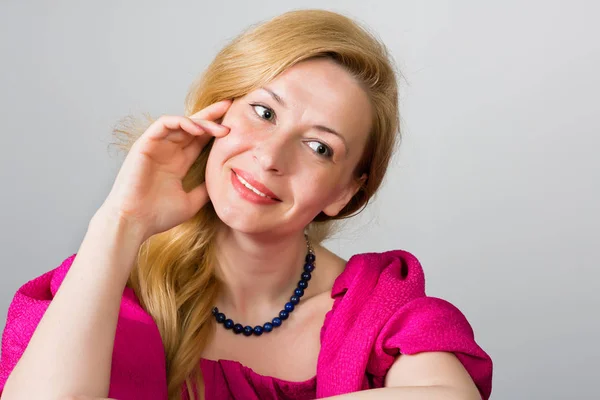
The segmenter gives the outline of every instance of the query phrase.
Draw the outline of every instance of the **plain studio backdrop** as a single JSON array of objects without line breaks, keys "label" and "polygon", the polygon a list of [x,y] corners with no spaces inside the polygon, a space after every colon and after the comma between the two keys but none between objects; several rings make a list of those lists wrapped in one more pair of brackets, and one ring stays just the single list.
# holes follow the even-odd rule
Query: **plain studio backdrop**
[{"label": "plain studio backdrop", "polygon": [[472,324],[478,343],[494,358],[494,399],[598,399],[600,316],[598,257],[600,189],[600,42],[600,3],[591,1],[322,1],[161,1],[104,1],[100,2],[3,0],[0,4],[0,115],[1,119],[0,176],[2,182],[0,201],[0,329],[4,328],[7,308],[16,290],[27,281],[59,265],[61,261],[78,250],[89,220],[108,194],[122,160],[109,148],[112,127],[123,116],[148,112],[157,117],[163,114],[183,114],[183,100],[190,84],[224,44],[248,26],[291,9],[316,7],[341,12],[370,26],[387,44],[405,78],[401,82],[402,146],[375,201],[327,245],[346,259],[356,253],[403,248],[418,256],[426,272],[428,295],[445,298],[460,308]]}]

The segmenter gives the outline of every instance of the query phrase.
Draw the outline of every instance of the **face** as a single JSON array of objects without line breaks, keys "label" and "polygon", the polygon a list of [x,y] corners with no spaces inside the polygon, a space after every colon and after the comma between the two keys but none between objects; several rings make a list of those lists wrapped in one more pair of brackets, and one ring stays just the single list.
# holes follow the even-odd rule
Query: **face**
[{"label": "face", "polygon": [[301,231],[322,211],[331,216],[337,215],[357,191],[361,183],[353,173],[363,153],[371,125],[371,105],[366,93],[348,72],[329,59],[313,59],[296,64],[263,87],[235,100],[221,123],[231,129],[227,136],[215,140],[207,162],[206,183],[209,196],[220,219],[232,229],[246,233],[269,233],[280,235]]}]

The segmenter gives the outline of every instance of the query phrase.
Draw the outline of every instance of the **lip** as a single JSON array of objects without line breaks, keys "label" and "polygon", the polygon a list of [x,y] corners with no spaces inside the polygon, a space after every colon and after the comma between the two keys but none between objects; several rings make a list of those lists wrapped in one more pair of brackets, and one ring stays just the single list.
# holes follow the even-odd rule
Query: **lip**
[{"label": "lip", "polygon": [[232,168],[233,175],[237,175],[246,181],[252,186],[262,193],[269,197],[268,199],[261,196],[255,193],[249,189],[244,186],[235,176],[232,176],[235,180],[237,184],[241,185],[245,190],[258,197],[262,199],[267,200],[278,202],[282,201],[271,191],[271,190],[261,183],[254,179],[254,177],[248,172],[238,169]]}]

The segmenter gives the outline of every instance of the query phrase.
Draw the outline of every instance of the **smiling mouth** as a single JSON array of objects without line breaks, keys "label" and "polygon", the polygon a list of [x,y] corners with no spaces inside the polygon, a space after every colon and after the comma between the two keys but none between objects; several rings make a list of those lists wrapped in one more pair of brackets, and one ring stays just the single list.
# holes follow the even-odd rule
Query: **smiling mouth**
[{"label": "smiling mouth", "polygon": [[252,191],[256,194],[262,197],[267,198],[274,200],[280,201],[280,200],[269,196],[263,193],[254,187],[240,176],[236,173],[234,172],[235,175],[239,182],[247,188]]}]

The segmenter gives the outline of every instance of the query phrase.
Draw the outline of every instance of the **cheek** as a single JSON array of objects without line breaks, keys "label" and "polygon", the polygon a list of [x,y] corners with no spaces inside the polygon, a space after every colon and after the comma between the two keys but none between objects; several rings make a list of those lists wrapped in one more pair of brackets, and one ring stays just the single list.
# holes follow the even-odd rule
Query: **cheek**
[{"label": "cheek", "polygon": [[223,165],[227,160],[240,153],[248,149],[250,145],[253,141],[250,135],[244,134],[244,130],[237,127],[230,127],[230,132],[226,137],[215,139],[209,157],[208,163],[218,164]]},{"label": "cheek", "polygon": [[221,163],[217,157],[218,151],[214,151],[217,145],[216,141],[212,147],[208,157],[206,166],[205,175],[205,182],[208,193],[211,198],[215,195],[213,187],[213,182],[218,182],[218,167]]},{"label": "cheek", "polygon": [[259,120],[251,107],[241,100],[237,100],[232,106],[225,116],[223,120],[222,124],[230,128],[230,133],[223,139],[235,140],[239,142],[256,140],[261,131],[265,131],[265,126],[264,121]]},{"label": "cheek", "polygon": [[219,154],[221,158],[227,158],[249,149],[261,138],[260,128],[255,121],[251,121],[248,117],[243,117],[231,118],[224,125],[230,128],[230,131],[228,135],[220,139],[216,139],[211,152],[214,151]]},{"label": "cheek", "polygon": [[219,174],[231,159],[251,149],[252,144],[257,142],[256,134],[251,134],[257,130],[250,124],[242,118],[229,118],[223,123],[230,128],[229,134],[222,138],[215,139],[212,146],[207,162],[206,173],[206,183],[210,193],[212,181],[217,182],[219,178]]},{"label": "cheek", "polygon": [[214,196],[220,181],[222,180],[221,175],[224,170],[224,165],[231,156],[233,147],[235,149],[235,144],[230,140],[228,141],[229,136],[219,139],[215,139],[208,158],[206,166],[205,181],[209,195],[210,196]]},{"label": "cheek", "polygon": [[335,197],[338,192],[337,184],[339,180],[338,176],[330,171],[317,171],[313,170],[304,174],[295,181],[296,200],[308,206],[313,206],[320,208],[329,203]]}]

